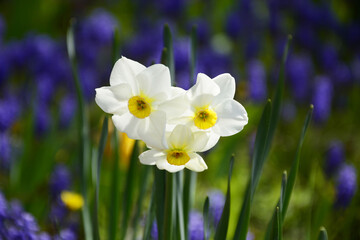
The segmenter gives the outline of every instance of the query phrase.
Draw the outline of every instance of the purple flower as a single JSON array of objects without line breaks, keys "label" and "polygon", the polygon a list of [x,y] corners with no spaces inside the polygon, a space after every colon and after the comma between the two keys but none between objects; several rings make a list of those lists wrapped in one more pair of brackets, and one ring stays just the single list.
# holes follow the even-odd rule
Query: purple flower
[{"label": "purple flower", "polygon": [[203,218],[202,214],[196,211],[191,211],[189,216],[188,229],[188,235],[190,240],[200,240],[204,239],[204,233]]},{"label": "purple flower", "polygon": [[56,236],[54,236],[54,240],[65,240],[63,239],[70,240],[76,240],[77,238],[76,234],[70,229],[64,229],[62,230],[61,230],[59,234]]},{"label": "purple flower", "polygon": [[103,9],[95,9],[92,13],[81,25],[78,33],[79,41],[84,41],[96,46],[110,44],[112,41],[115,28],[118,24],[114,16],[110,13]]},{"label": "purple flower", "polygon": [[336,193],[336,197],[335,206],[340,207],[347,207],[350,203],[357,190],[357,178],[356,169],[351,165],[344,164],[344,166],[340,169],[337,180]]},{"label": "purple flower", "polygon": [[54,95],[55,89],[55,84],[52,77],[48,74],[42,74],[36,77],[37,91],[37,96],[40,102],[45,103],[50,103]]},{"label": "purple flower", "polygon": [[352,74],[350,68],[350,67],[343,63],[338,63],[334,69],[332,69],[332,74],[334,81],[334,83],[341,86],[345,85],[349,85],[352,81]]},{"label": "purple flower", "polygon": [[226,32],[231,38],[236,39],[241,36],[241,32],[243,29],[242,20],[239,12],[233,12],[229,14],[226,19],[225,28]]},{"label": "purple flower", "polygon": [[10,139],[7,133],[0,133],[0,168],[7,169],[9,169],[10,165],[11,157],[11,146]]},{"label": "purple flower", "polygon": [[124,55],[139,62],[143,62],[147,64],[151,64],[153,62],[160,62],[161,52],[163,48],[162,35],[162,28],[159,26],[155,27],[149,26],[145,26],[138,31],[137,35],[130,39],[124,48]]},{"label": "purple flower", "polygon": [[229,72],[230,66],[231,66],[231,62],[229,56],[216,52],[211,49],[202,49],[202,51],[199,51],[197,72],[200,73],[206,73],[209,77],[213,78],[220,74],[227,72]]},{"label": "purple flower", "polygon": [[10,62],[9,60],[7,51],[0,49],[0,86],[9,78],[10,74],[10,66],[11,68]]},{"label": "purple flower", "polygon": [[79,75],[80,81],[82,85],[82,88],[84,96],[87,102],[90,102],[94,100],[95,98],[95,88],[99,87],[100,83],[99,81],[97,71],[96,73],[95,69],[87,67],[80,67],[79,71]]},{"label": "purple flower", "polygon": [[209,193],[209,210],[213,225],[215,229],[217,225],[220,220],[225,202],[225,198],[224,194],[221,191],[215,190]]},{"label": "purple flower", "polygon": [[315,78],[314,94],[313,92],[313,95],[312,102],[314,106],[314,120],[319,123],[322,123],[326,121],[330,115],[331,111],[331,107],[333,95],[333,87],[329,78],[325,76],[319,76]]},{"label": "purple flower", "polygon": [[158,228],[156,220],[155,220],[152,225],[151,230],[150,236],[151,234],[151,239],[157,240],[158,238]]},{"label": "purple flower", "polygon": [[290,81],[290,85],[294,96],[296,100],[300,102],[304,102],[307,98],[309,93],[309,80],[312,78],[313,70],[312,62],[310,57],[306,55],[302,55],[298,56],[293,56],[288,60],[286,70]]},{"label": "purple flower", "polygon": [[345,159],[344,148],[343,143],[339,141],[332,141],[330,145],[328,150],[326,154],[325,167],[325,172],[328,177],[330,177],[334,174],[336,173],[340,166],[344,163]]},{"label": "purple flower", "polygon": [[1,99],[0,102],[0,132],[2,132],[6,130],[11,127],[13,123],[14,123],[20,114],[20,106],[18,102],[13,97],[9,97],[6,99]]},{"label": "purple flower", "polygon": [[189,63],[190,55],[190,41],[187,39],[183,39],[174,43],[174,56],[175,64],[176,82],[177,86],[185,89],[189,89],[191,87],[190,84],[190,61]]},{"label": "purple flower", "polygon": [[68,127],[70,123],[71,123],[76,111],[77,107],[77,102],[76,102],[74,97],[70,95],[67,95],[69,96],[65,96],[61,101],[60,106],[60,117],[59,115],[60,121],[60,125],[63,129],[64,128]]},{"label": "purple flower", "polygon": [[254,60],[247,65],[247,76],[249,83],[250,98],[255,102],[261,102],[265,100],[267,96],[267,92],[266,79],[265,70],[262,63],[260,61]]},{"label": "purple flower", "polygon": [[153,2],[155,5],[156,9],[161,9],[159,10],[163,13],[161,14],[165,14],[170,17],[175,17],[180,16],[185,6],[186,2],[185,0],[174,0],[170,1],[166,0],[153,0]]},{"label": "purple flower", "polygon": [[209,26],[209,24],[206,20],[199,18],[200,19],[195,19],[189,22],[187,27],[188,31],[188,34],[186,35],[190,36],[191,32],[193,26],[196,26],[197,34],[197,39],[198,43],[200,46],[209,44],[208,43],[210,38],[210,34],[211,30]]},{"label": "purple flower", "polygon": [[334,45],[328,44],[321,49],[321,51],[319,57],[320,62],[322,65],[323,69],[327,70],[334,69],[338,63],[338,52]]},{"label": "purple flower", "polygon": [[49,182],[50,190],[51,194],[54,198],[58,197],[60,193],[64,190],[69,189],[69,188],[71,184],[71,176],[69,171],[67,167],[63,164],[57,164],[54,169],[51,175]]},{"label": "purple flower", "polygon": [[43,135],[50,130],[52,119],[48,105],[41,102],[38,102],[38,103],[35,108],[35,129],[38,136],[42,136]]}]

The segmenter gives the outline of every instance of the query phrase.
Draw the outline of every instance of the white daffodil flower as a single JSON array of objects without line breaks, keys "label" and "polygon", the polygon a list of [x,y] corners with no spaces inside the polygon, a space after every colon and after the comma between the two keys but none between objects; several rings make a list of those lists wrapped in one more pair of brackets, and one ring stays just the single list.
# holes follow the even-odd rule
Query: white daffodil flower
[{"label": "white daffodil flower", "polygon": [[148,146],[153,148],[142,153],[139,157],[142,164],[149,165],[156,165],[160,169],[164,169],[170,172],[176,172],[181,170],[187,168],[193,171],[200,172],[206,170],[207,166],[202,157],[195,152],[202,152],[207,144],[209,138],[208,133],[202,131],[192,132],[190,128],[184,125],[177,125],[172,132],[166,134],[166,142],[161,148],[149,145]]},{"label": "white daffodil flower", "polygon": [[[197,81],[195,85],[187,91],[186,95],[187,101],[182,100],[184,104],[183,108],[178,108],[174,110],[178,112],[172,114],[173,118],[169,119],[169,124],[184,124],[191,127],[193,129],[210,132],[210,139],[206,148],[209,149],[215,145],[221,136],[231,136],[241,131],[248,121],[247,113],[244,107],[238,102],[233,99],[235,94],[235,79],[229,74],[222,74],[212,79],[206,75],[201,73],[197,77]],[[189,106],[184,110],[185,105]]]},{"label": "white daffodil flower", "polygon": [[[170,74],[169,69],[165,66],[161,64],[156,64],[147,68],[138,62],[123,57],[115,63],[110,76],[110,86],[98,88],[96,90],[96,96],[95,100],[99,107],[108,113],[113,114],[112,119],[116,127],[119,131],[124,132],[132,139],[140,139],[153,145],[157,144],[160,146],[165,139],[164,134],[166,123],[166,113],[159,107],[163,102],[168,101],[177,94],[184,92],[182,89],[171,87]],[[152,140],[152,138],[161,139],[155,143]]]}]

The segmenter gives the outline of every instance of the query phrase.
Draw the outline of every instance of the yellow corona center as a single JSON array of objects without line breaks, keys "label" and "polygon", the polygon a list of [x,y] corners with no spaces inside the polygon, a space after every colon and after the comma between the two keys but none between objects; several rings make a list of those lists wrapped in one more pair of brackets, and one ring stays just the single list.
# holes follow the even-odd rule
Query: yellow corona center
[{"label": "yellow corona center", "polygon": [[69,209],[73,211],[79,210],[83,205],[84,203],[83,197],[79,194],[72,192],[67,191],[63,191],[61,194],[61,199],[65,206]]},{"label": "yellow corona center", "polygon": [[149,100],[144,97],[138,96],[133,96],[135,97],[131,97],[128,102],[128,108],[130,112],[131,113],[136,117],[141,119],[145,118],[149,116],[151,112],[151,104]]},{"label": "yellow corona center", "polygon": [[204,130],[212,127],[216,124],[217,120],[217,116],[216,112],[210,109],[206,106],[207,107],[198,108],[195,113],[194,118],[194,122],[195,126],[199,128]]},{"label": "yellow corona center", "polygon": [[170,150],[167,154],[167,160],[169,164],[176,165],[178,166],[185,165],[190,159],[189,155],[184,151],[180,150]]}]

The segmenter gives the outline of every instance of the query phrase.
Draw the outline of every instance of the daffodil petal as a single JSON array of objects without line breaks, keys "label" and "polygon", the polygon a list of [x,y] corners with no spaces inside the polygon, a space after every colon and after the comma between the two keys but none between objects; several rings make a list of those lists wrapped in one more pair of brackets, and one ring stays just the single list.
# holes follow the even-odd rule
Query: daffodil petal
[{"label": "daffodil petal", "polygon": [[160,149],[165,149],[166,147],[165,135],[166,119],[166,115],[164,112],[160,111],[153,111],[148,118],[144,119],[144,125],[139,128],[139,135],[144,142],[149,146],[153,148]]},{"label": "daffodil petal", "polygon": [[[125,57],[121,57],[115,64],[111,73],[110,78],[110,84],[111,86],[116,85],[122,83],[128,83],[131,87],[135,91],[138,87],[135,81],[134,80],[136,75],[137,75],[141,72],[146,69],[146,67],[139,63],[135,61],[128,59]],[[136,91],[135,94],[139,94]]]},{"label": "daffodil petal", "polygon": [[163,170],[167,170],[169,172],[173,172],[171,173],[177,172],[184,169],[185,167],[185,165],[180,166],[172,165],[167,162],[166,157],[163,160],[163,158],[158,160],[156,163],[156,165],[159,169]]},{"label": "daffodil petal", "polygon": [[200,150],[196,152],[203,152],[207,151],[215,146],[219,140],[220,139],[220,135],[217,134],[212,131],[210,131],[208,138],[208,140],[204,148],[200,151]]},{"label": "daffodil petal", "polygon": [[202,73],[199,73],[197,76],[197,80],[195,85],[188,90],[188,95],[191,100],[195,98],[200,95],[205,94],[209,94],[214,96],[220,93],[220,89],[218,85],[210,78],[206,75]]},{"label": "daffodil petal", "polygon": [[146,151],[141,154],[140,154],[139,158],[141,163],[147,165],[155,165],[157,161],[166,159],[166,154],[163,152],[152,149],[147,151]]},{"label": "daffodil petal", "polygon": [[104,111],[108,113],[121,115],[125,112],[127,111],[127,103],[126,98],[122,98],[122,95],[128,96],[131,92],[129,88],[128,84],[120,84],[119,86],[118,84],[114,90],[113,87],[103,87],[95,89],[96,93],[95,100],[98,106]]},{"label": "daffodil petal", "polygon": [[194,137],[192,132],[190,128],[184,125],[177,125],[172,132],[168,138],[168,144],[170,148],[178,148],[182,149],[183,148],[187,148],[192,145],[194,141]]},{"label": "daffodil petal", "polygon": [[190,156],[190,160],[184,166],[190,170],[197,172],[201,172],[207,169],[209,169],[208,168],[205,162],[201,156],[195,153],[190,153],[189,156]]},{"label": "daffodil petal", "polygon": [[169,119],[180,116],[189,108],[190,103],[184,94],[183,94],[170,100],[162,102],[159,106],[158,104],[158,110],[164,111],[166,114],[168,119]]},{"label": "daffodil petal", "polygon": [[235,80],[230,74],[226,73],[224,74],[218,75],[217,77],[213,78],[213,81],[219,86],[220,90],[220,92],[218,96],[217,94],[217,98],[221,99],[225,99],[228,98],[233,99],[235,94]]},{"label": "daffodil petal", "polygon": [[170,92],[171,82],[170,77],[170,73],[169,68],[164,65],[160,64],[156,64],[147,68],[136,76],[137,81],[138,81],[140,92],[144,94],[149,97],[152,97],[159,94],[160,93],[165,93]]},{"label": "daffodil petal", "polygon": [[140,139],[140,137],[138,133],[138,129],[140,128],[141,123],[144,123],[144,119],[140,119],[133,116],[130,112],[127,112],[122,115],[113,115],[112,118],[114,124],[117,129],[121,132],[125,132],[128,136],[129,138],[134,139]]},{"label": "daffodil petal", "polygon": [[202,152],[207,150],[210,148],[206,149],[206,147],[208,142],[211,134],[208,132],[202,131],[198,131],[193,133],[194,137],[194,141],[193,142],[190,146],[190,149],[195,152]]},{"label": "daffodil petal", "polygon": [[218,120],[214,127],[213,126],[213,131],[217,134],[221,136],[228,136],[233,135],[237,133],[242,130],[244,126],[248,123],[248,118],[247,113],[244,107],[238,102],[232,99],[228,99],[214,107],[216,112],[218,116]]}]

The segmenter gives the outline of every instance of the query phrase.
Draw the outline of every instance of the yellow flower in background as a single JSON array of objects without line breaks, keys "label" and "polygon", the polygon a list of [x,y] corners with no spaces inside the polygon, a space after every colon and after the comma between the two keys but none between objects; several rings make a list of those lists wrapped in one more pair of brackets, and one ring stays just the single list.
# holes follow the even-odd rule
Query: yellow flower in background
[{"label": "yellow flower in background", "polygon": [[119,133],[119,144],[120,160],[123,165],[127,167],[129,164],[132,152],[134,147],[135,141],[135,140],[128,137],[126,133]]},{"label": "yellow flower in background", "polygon": [[74,192],[67,191],[63,191],[61,194],[61,199],[65,206],[69,209],[73,211],[75,211],[81,209],[84,203],[83,197],[81,195]]}]

